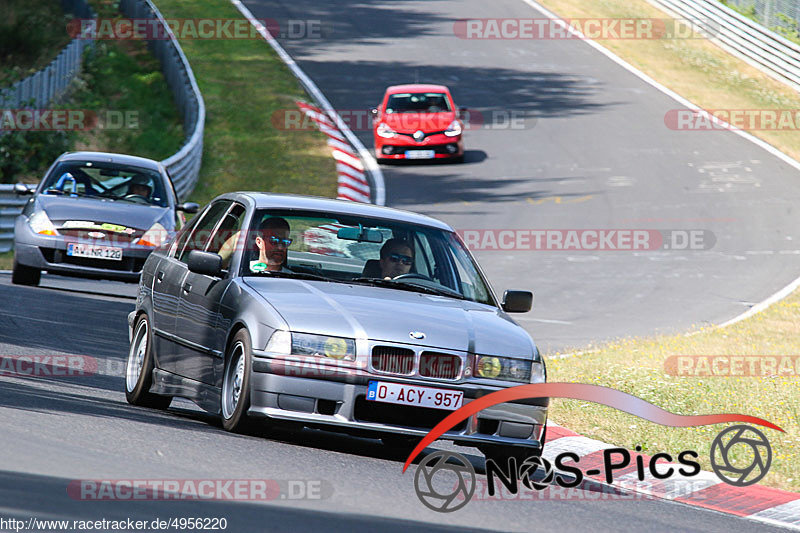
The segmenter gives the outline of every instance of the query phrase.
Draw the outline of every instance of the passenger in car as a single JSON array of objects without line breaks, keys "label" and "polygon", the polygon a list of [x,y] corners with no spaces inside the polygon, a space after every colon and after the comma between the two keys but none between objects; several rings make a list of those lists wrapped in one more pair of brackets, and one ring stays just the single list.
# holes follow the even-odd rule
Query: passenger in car
[{"label": "passenger in car", "polygon": [[409,273],[414,261],[414,254],[413,249],[407,241],[393,237],[385,242],[380,251],[380,265],[382,273],[382,277],[391,279],[401,275]]},{"label": "passenger in car", "polygon": [[266,271],[274,271],[293,272],[286,267],[287,251],[293,240],[289,238],[290,230],[289,224],[283,217],[269,217],[261,222],[258,233],[255,238],[255,244],[259,251],[258,260],[250,264],[250,270],[254,272]]}]

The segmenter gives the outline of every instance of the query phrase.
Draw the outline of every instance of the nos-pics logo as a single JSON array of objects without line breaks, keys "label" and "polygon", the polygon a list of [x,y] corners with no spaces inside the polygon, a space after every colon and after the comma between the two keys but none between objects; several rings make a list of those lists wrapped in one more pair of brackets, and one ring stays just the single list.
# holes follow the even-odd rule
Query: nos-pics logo
[{"label": "nos-pics logo", "polygon": [[[540,456],[530,456],[520,463],[512,456],[504,466],[487,457],[485,467],[488,495],[494,497],[500,483],[510,494],[518,494],[520,480],[527,489],[541,491],[554,484],[566,488],[580,487],[586,475],[603,475],[607,483],[613,483],[614,471],[625,469],[631,465],[631,453],[625,448],[610,448],[603,450],[603,469],[590,469],[585,472],[579,468],[580,457],[570,451],[555,456],[554,463]],[[478,480],[474,467],[463,455],[450,451],[438,451],[426,456],[420,463],[415,475],[415,490],[420,501],[430,509],[440,512],[452,512],[462,508],[473,498]],[[747,425],[737,425],[721,431],[713,441],[710,454],[712,469],[723,482],[736,486],[752,485],[762,479],[769,470],[772,458],[771,447],[765,435],[757,429]],[[659,481],[677,474],[691,478],[701,472],[697,451],[686,450],[678,453],[676,465],[671,455],[664,453],[655,454],[646,466],[640,455],[635,458],[637,479],[643,482],[648,474]],[[731,450],[742,445],[750,448],[750,461],[745,464],[733,460]]]},{"label": "nos-pics logo", "polygon": [[[655,453],[646,466],[642,455],[633,456],[624,448],[603,449],[603,468],[594,468],[584,471],[579,468],[580,455],[565,451],[554,458],[555,467],[548,459],[541,457],[542,447],[531,449],[531,456],[518,463],[512,456],[504,466],[487,457],[486,464],[488,496],[495,495],[497,481],[513,494],[517,493],[520,480],[527,489],[540,491],[553,484],[567,488],[579,487],[586,476],[603,476],[609,485],[613,482],[615,470],[630,473],[632,465],[639,480],[644,481],[648,475],[657,480],[667,479],[675,475],[692,478],[701,472],[698,452],[686,449],[674,457],[666,453]],[[523,385],[501,390],[472,401],[449,415],[430,431],[410,454],[404,466],[404,472],[426,446],[465,419],[492,405],[525,398],[560,397],[601,403],[663,425],[685,427],[734,422],[747,422],[782,431],[779,427],[765,420],[748,415],[728,414],[684,416],[671,413],[632,395],[604,387],[572,383],[552,383]],[[772,451],[768,439],[761,431],[750,425],[739,424],[722,430],[713,441],[710,450],[710,460],[713,470],[723,482],[740,487],[755,484],[766,475],[771,465]],[[415,475],[415,490],[421,502],[436,512],[453,512],[463,507],[473,498],[476,488],[476,473],[472,464],[462,455],[449,451],[438,451],[428,455],[420,462]],[[741,456],[748,456],[748,461],[742,461]]]}]

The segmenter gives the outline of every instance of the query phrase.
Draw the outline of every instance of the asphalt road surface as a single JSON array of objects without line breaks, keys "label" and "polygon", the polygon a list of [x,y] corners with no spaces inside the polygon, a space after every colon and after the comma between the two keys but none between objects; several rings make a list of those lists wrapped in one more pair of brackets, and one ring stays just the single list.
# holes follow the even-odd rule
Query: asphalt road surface
[{"label": "asphalt road surface", "polygon": [[[429,213],[461,229],[567,229],[580,228],[703,229],[713,231],[717,244],[706,252],[578,252],[484,251],[477,254],[496,289],[529,288],[536,290],[536,310],[518,318],[546,352],[614,337],[684,329],[690,325],[727,320],[791,281],[798,271],[797,171],[761,149],[732,134],[673,132],[664,127],[663,114],[679,105],[578,41],[465,41],[453,36],[453,20],[460,17],[541,17],[520,0],[394,2],[294,0],[290,2],[251,1],[246,3],[258,18],[324,21],[325,39],[282,39],[284,45],[339,109],[366,109],[377,103],[386,85],[419,80],[450,84],[458,102],[498,121],[512,112],[522,117],[523,129],[485,128],[468,133],[465,165],[402,165],[386,167],[388,205]],[[569,501],[479,501],[449,515],[432,512],[420,503],[413,490],[413,469],[402,475],[402,460],[375,440],[315,431],[266,431],[246,437],[224,433],[215,419],[178,399],[166,413],[133,407],[124,402],[122,369],[128,346],[126,316],[133,306],[134,285],[44,277],[42,288],[18,288],[2,273],[0,287],[0,355],[84,355],[98,361],[96,374],[78,377],[0,377],[0,443],[5,461],[0,470],[0,518],[47,518],[77,520],[225,517],[229,531],[386,530],[482,530],[747,531],[771,529],[742,519],[662,501],[596,498],[596,488],[586,486]],[[175,502],[171,501],[84,501],[67,490],[72,482],[89,479],[270,479],[279,481],[283,494],[270,501]],[[313,498],[294,498],[288,486],[320,487]],[[459,448],[480,471],[483,462],[474,449]],[[372,145],[369,131],[359,132],[367,147]]]},{"label": "asphalt road surface", "polygon": [[[125,317],[135,302],[125,296],[133,286],[110,282],[92,282],[89,293],[81,293],[83,283],[45,275],[41,289],[11,286],[9,274],[0,274],[1,301],[13,303],[0,307],[0,353],[6,358],[12,355],[82,355],[96,361],[97,370],[82,376],[0,377],[0,443],[4,460],[0,472],[0,519],[105,520],[167,520],[173,518],[226,518],[229,531],[406,531],[410,530],[443,531],[469,530],[506,531],[584,530],[590,525],[596,531],[736,531],[771,530],[739,518],[662,501],[603,497],[596,487],[586,485],[567,500],[474,501],[459,511],[443,515],[423,507],[414,492],[414,466],[402,474],[403,457],[386,450],[380,441],[306,429],[298,432],[266,430],[243,436],[224,432],[217,421],[183,400],[174,400],[167,413],[128,405],[125,400],[123,372],[128,343]],[[145,501],[81,499],[81,481],[121,480],[200,481],[273,479],[282,490],[268,501]],[[442,445],[467,455],[482,478],[483,460],[476,450]],[[50,288],[65,284],[70,290]],[[83,494],[98,494],[93,488]]]},{"label": "asphalt road surface", "polygon": [[[255,17],[275,19],[287,37],[278,40],[339,110],[364,112],[378,104],[387,85],[430,81],[450,86],[457,104],[479,112],[487,126],[465,133],[466,161],[465,165],[423,164],[385,166],[387,205],[420,212],[442,219],[457,229],[575,229],[708,230],[717,240],[708,251],[478,251],[476,255],[498,293],[508,288],[533,289],[536,297],[533,313],[514,317],[531,333],[543,351],[565,350],[616,337],[682,331],[691,327],[719,323],[733,318],[794,280],[800,271],[800,171],[732,132],[672,131],[665,126],[665,114],[681,105],[579,40],[466,40],[454,35],[456,18],[543,18],[542,14],[519,0],[390,1],[246,0]],[[357,133],[367,148],[373,147],[372,132],[363,127]],[[289,37],[310,32],[321,23],[321,38]]]}]

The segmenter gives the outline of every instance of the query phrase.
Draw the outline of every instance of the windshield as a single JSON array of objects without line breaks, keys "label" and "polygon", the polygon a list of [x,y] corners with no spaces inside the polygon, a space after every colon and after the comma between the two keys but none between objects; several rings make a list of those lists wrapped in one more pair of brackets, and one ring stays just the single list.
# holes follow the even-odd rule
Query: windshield
[{"label": "windshield", "polygon": [[400,93],[390,95],[386,107],[386,113],[415,113],[422,112],[431,113],[448,112],[451,110],[447,96],[443,93]]},{"label": "windshield", "polygon": [[269,275],[359,283],[441,295],[495,305],[489,289],[469,253],[454,233],[425,226],[372,218],[312,212],[257,210],[251,223],[250,245],[246,246],[242,263],[242,276]]},{"label": "windshield", "polygon": [[127,166],[108,162],[86,161],[66,161],[58,164],[49,175],[42,189],[42,194],[76,197],[91,197],[145,205],[168,206],[163,180],[158,171],[132,166]]}]

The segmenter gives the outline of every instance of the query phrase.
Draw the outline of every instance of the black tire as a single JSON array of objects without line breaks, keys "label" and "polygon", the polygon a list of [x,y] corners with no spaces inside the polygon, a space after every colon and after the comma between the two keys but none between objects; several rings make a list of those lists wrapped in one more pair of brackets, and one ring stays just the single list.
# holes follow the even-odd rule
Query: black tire
[{"label": "black tire", "polygon": [[220,398],[220,410],[223,428],[228,431],[236,433],[247,433],[252,429],[253,425],[247,414],[250,404],[250,386],[252,366],[251,343],[250,337],[246,329],[241,329],[234,335],[226,354],[225,367]]},{"label": "black tire", "polygon": [[36,286],[39,284],[41,276],[41,270],[23,265],[19,264],[15,258],[13,263],[12,278],[12,284],[31,286]]},{"label": "black tire", "polygon": [[152,385],[154,362],[152,338],[152,331],[147,314],[142,314],[136,321],[129,351],[128,361],[126,365],[125,386],[126,398],[129,403],[133,405],[158,409],[167,409],[173,397],[157,395],[149,392]]}]

